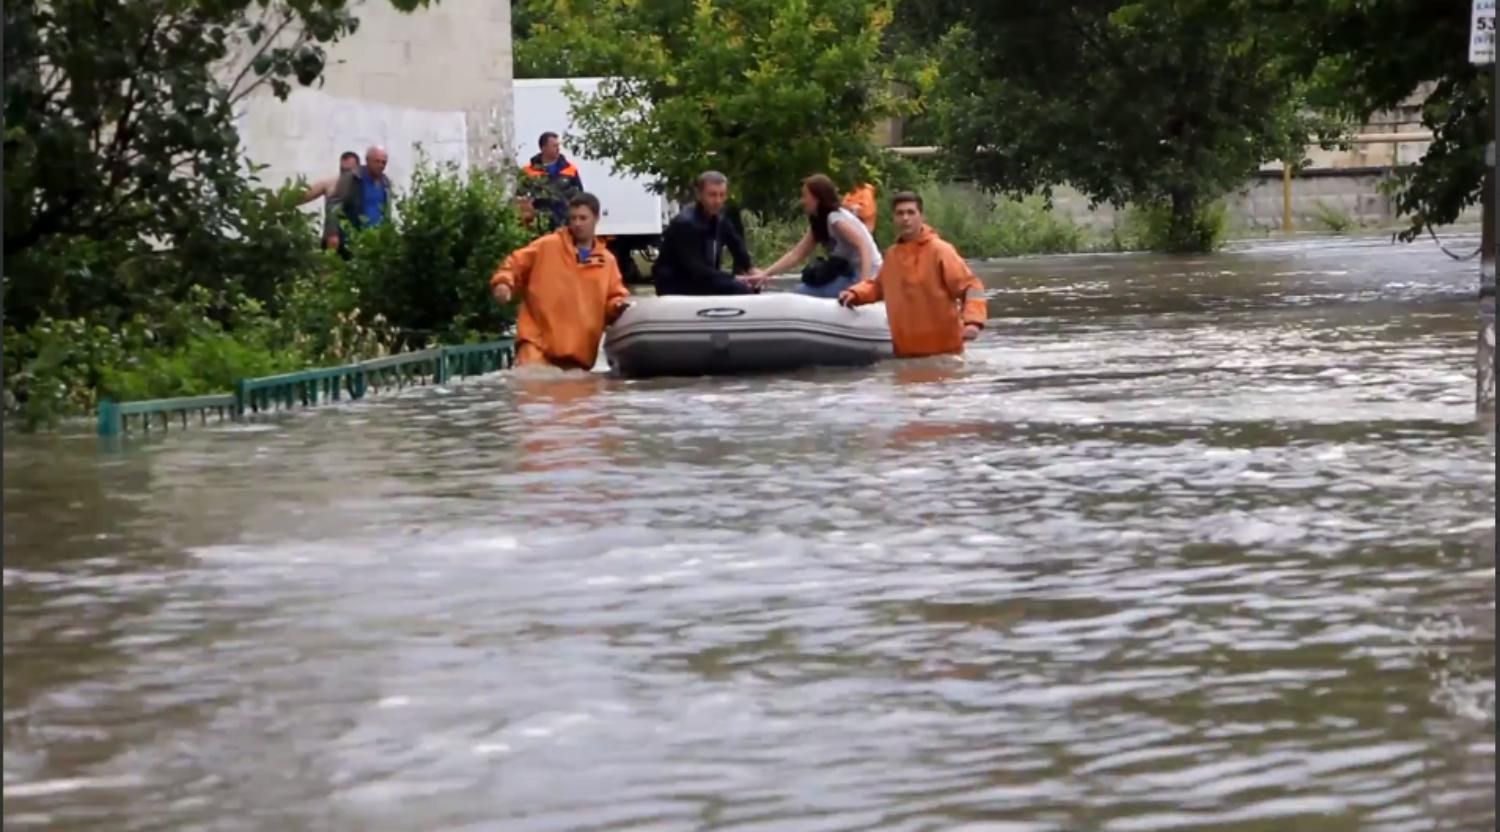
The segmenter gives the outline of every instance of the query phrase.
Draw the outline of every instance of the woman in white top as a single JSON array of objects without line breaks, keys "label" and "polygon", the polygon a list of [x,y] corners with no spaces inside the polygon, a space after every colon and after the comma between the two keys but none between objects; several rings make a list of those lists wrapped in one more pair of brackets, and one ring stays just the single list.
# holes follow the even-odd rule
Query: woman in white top
[{"label": "woman in white top", "polygon": [[840,196],[832,181],[826,175],[818,174],[802,180],[801,199],[809,220],[809,230],[796,245],[764,270],[764,274],[775,275],[808,259],[819,245],[827,256],[804,268],[802,282],[794,291],[802,294],[834,299],[861,280],[874,278],[882,263],[882,257],[864,223],[842,206]]}]

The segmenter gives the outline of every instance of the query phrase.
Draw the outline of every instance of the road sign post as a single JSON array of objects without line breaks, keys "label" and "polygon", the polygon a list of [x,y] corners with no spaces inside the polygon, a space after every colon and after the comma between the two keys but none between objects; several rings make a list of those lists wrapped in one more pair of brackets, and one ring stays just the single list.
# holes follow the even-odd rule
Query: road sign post
[{"label": "road sign post", "polygon": [[1491,140],[1486,149],[1486,163],[1490,170],[1489,187],[1496,189],[1486,202],[1489,208],[1483,215],[1485,247],[1480,259],[1481,267],[1476,352],[1476,405],[1480,412],[1493,413],[1496,409],[1495,386],[1495,349],[1496,345],[1495,304],[1497,248],[1500,248],[1500,229],[1495,225],[1500,211],[1500,171],[1496,170],[1496,138],[1500,136],[1500,72],[1495,71],[1496,0],[1473,0],[1468,58],[1472,64],[1489,66],[1491,73]]}]

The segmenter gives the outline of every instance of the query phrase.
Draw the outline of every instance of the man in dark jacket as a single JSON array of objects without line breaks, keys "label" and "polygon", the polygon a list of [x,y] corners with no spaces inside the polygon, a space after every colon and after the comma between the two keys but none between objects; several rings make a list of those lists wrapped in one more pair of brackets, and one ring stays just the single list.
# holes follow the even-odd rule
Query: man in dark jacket
[{"label": "man in dark jacket", "polygon": [[366,151],[365,164],[341,175],[338,184],[326,201],[325,238],[329,246],[338,248],[341,256],[349,257],[340,226],[340,220],[347,220],[354,229],[370,228],[389,220],[391,182],[385,174],[388,158],[385,148],[373,146]]},{"label": "man in dark jacket", "polygon": [[[695,202],[670,221],[663,235],[661,249],[652,273],[657,295],[732,295],[758,292],[766,278],[753,270],[751,258],[738,229],[722,214],[727,197],[727,179],[721,172],[709,171],[700,175],[696,181]],[[720,269],[721,255],[727,247],[732,257],[734,274]]]},{"label": "man in dark jacket", "polygon": [[568,202],[575,196],[584,192],[583,184],[577,167],[561,154],[559,137],[555,132],[543,132],[539,139],[540,152],[533,156],[523,171],[528,178],[535,210],[551,216],[553,228],[559,228],[567,224]]}]

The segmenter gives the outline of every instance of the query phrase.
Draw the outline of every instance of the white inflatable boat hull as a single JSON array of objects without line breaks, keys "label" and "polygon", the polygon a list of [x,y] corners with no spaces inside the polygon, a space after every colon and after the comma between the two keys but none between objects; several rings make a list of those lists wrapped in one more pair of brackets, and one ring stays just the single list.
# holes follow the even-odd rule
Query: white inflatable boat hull
[{"label": "white inflatable boat hull", "polygon": [[792,370],[812,366],[865,366],[893,355],[884,303],[848,309],[832,301],[788,293],[739,296],[677,296],[640,298],[609,328],[603,345],[610,367],[625,377],[686,376]]}]

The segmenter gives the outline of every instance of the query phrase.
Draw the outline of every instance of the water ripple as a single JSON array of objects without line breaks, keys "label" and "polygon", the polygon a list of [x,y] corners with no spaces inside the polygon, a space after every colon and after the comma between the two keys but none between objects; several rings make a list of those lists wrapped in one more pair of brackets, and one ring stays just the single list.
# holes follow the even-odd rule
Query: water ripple
[{"label": "water ripple", "polygon": [[1471,414],[1472,273],[1428,249],[1356,243],[1251,246],[1208,258],[1029,258],[988,265],[994,322],[967,358],[748,379],[635,381],[522,374],[403,394],[243,427],[176,434],[109,456],[69,438],[7,442],[5,507],[5,825],[38,829],[974,830],[1367,829],[1494,828],[1494,441]]}]

